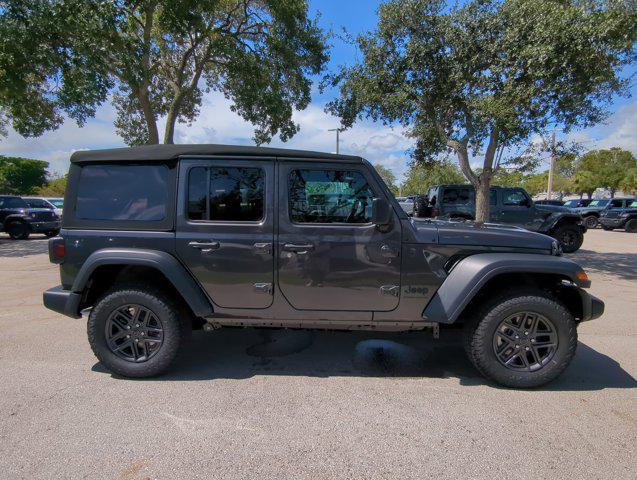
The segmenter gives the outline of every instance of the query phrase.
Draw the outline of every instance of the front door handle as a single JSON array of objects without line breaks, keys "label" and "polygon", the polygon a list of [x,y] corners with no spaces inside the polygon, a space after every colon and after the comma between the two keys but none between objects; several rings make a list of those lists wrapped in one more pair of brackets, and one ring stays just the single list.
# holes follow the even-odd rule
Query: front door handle
[{"label": "front door handle", "polygon": [[283,245],[283,250],[286,251],[293,252],[299,254],[305,254],[309,251],[314,250],[314,245],[312,244],[295,244],[287,243]]},{"label": "front door handle", "polygon": [[188,245],[193,248],[201,250],[202,253],[209,253],[220,248],[220,243],[215,241],[203,242],[195,241],[191,241]]}]

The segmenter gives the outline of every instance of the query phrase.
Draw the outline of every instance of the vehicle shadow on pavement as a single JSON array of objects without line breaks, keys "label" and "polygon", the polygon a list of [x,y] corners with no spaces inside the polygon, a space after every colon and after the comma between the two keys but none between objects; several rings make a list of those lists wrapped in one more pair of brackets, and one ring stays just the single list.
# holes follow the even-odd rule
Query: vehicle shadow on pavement
[{"label": "vehicle shadow on pavement", "polygon": [[593,271],[629,280],[637,280],[637,254],[631,253],[602,252],[580,249],[575,253],[567,256],[579,264],[587,271]]},{"label": "vehicle shadow on pavement", "polygon": [[[391,334],[360,332],[333,332],[290,330],[223,329],[212,333],[195,332],[180,358],[168,374],[158,377],[159,381],[186,381],[209,380],[220,378],[242,379],[260,375],[281,375],[323,377],[338,376],[358,376],[410,378],[458,378],[462,385],[497,385],[484,379],[467,360],[458,333],[448,332],[439,340],[434,340],[422,332]],[[606,388],[637,388],[637,381],[615,361],[580,342],[576,357],[570,367],[558,380],[542,388],[548,390],[598,390]],[[106,372],[99,362],[93,367],[93,371]]]},{"label": "vehicle shadow on pavement", "polygon": [[48,252],[48,240],[44,237],[40,237],[30,238],[26,240],[12,240],[7,237],[0,237],[0,257],[23,257],[41,254]]}]

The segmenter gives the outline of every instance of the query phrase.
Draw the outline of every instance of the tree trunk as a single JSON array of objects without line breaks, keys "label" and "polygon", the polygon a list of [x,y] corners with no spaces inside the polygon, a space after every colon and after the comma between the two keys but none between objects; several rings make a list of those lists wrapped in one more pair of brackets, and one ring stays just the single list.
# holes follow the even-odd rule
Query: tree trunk
[{"label": "tree trunk", "polygon": [[615,189],[611,188],[610,190],[611,198],[614,198],[616,191]]},{"label": "tree trunk", "polygon": [[171,109],[168,113],[166,120],[166,123],[164,135],[164,144],[174,144],[174,136],[176,117],[175,112]]},{"label": "tree trunk", "polygon": [[148,137],[147,144],[159,144],[159,137],[156,119],[153,109],[146,90],[143,87],[139,92],[138,97],[147,127],[148,133]]},{"label": "tree trunk", "polygon": [[491,178],[480,175],[477,185],[474,184],[476,195],[476,204],[475,219],[476,223],[481,224],[489,222],[490,216],[490,188]]}]

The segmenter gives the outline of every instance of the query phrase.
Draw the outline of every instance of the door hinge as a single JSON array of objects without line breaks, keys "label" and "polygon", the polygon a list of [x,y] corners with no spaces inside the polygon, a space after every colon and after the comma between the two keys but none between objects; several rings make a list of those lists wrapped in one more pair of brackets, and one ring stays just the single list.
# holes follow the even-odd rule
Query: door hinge
[{"label": "door hinge", "polygon": [[397,285],[384,285],[380,287],[380,293],[383,295],[391,295],[397,297],[399,296],[399,286]]},{"label": "door hinge", "polygon": [[261,293],[272,294],[272,283],[255,283],[254,286],[254,291],[258,293]]}]

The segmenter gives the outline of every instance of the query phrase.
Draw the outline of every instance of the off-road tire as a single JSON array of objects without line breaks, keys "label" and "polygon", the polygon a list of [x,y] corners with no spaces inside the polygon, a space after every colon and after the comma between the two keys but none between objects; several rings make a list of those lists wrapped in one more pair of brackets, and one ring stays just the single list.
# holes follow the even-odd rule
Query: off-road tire
[{"label": "off-road tire", "polygon": [[[577,338],[576,323],[572,315],[563,304],[542,290],[529,289],[505,293],[482,305],[473,318],[469,319],[465,325],[465,350],[469,359],[481,374],[504,386],[514,388],[529,388],[541,386],[553,380],[561,374],[571,362],[577,347]],[[497,359],[493,344],[494,335],[501,322],[509,316],[521,311],[528,311],[538,313],[549,319],[555,327],[558,340],[558,346],[548,363],[536,371],[518,371],[507,368]]]},{"label": "off-road tire", "polygon": [[603,226],[602,224],[602,229],[605,231],[610,231],[614,230],[614,228],[609,226]]},{"label": "off-road tire", "polygon": [[53,230],[45,232],[45,236],[48,238],[50,238],[54,237],[58,235],[60,231],[59,229],[55,229],[57,230]]},{"label": "off-road tire", "polygon": [[[187,337],[190,325],[180,313],[180,309],[177,303],[166,292],[144,285],[128,285],[116,290],[112,290],[103,296],[95,305],[91,312],[88,320],[87,329],[89,343],[95,355],[105,368],[114,373],[125,377],[138,378],[150,377],[162,374],[169,368],[177,356]],[[121,358],[111,351],[107,344],[106,337],[106,323],[110,315],[118,308],[129,304],[137,304],[149,309],[161,321],[163,328],[163,342],[156,354],[146,361],[135,363]]]},{"label": "off-road tire", "polygon": [[7,225],[5,229],[9,235],[11,239],[16,240],[25,240],[29,238],[30,232],[29,225],[22,221],[13,221]]},{"label": "off-road tire", "polygon": [[636,218],[628,220],[624,226],[624,230],[627,232],[632,233],[637,233],[637,219]]},{"label": "off-road tire", "polygon": [[[579,226],[571,224],[567,224],[559,227],[552,233],[552,236],[560,242],[564,253],[572,253],[578,250],[581,246],[584,240],[584,234]],[[564,242],[564,236],[569,235],[573,240],[570,242]]]},{"label": "off-road tire", "polygon": [[584,222],[585,226],[589,229],[595,229],[599,224],[599,220],[597,216],[593,215],[589,215],[584,218]]}]

